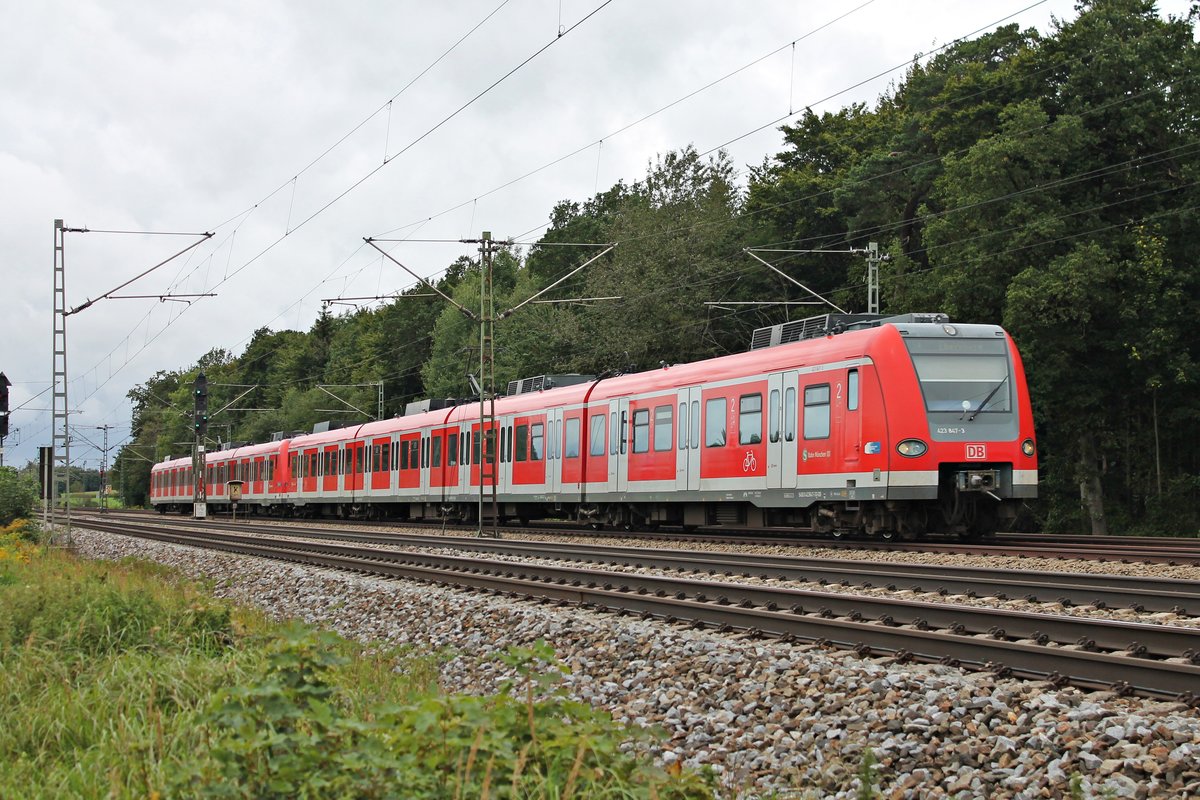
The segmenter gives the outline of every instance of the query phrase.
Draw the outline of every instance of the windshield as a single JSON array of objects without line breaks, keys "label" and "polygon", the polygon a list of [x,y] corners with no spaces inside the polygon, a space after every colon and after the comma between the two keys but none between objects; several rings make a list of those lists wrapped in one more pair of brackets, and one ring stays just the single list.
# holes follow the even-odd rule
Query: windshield
[{"label": "windshield", "polygon": [[939,339],[906,339],[923,393],[927,410],[931,412],[954,412],[969,414],[1011,411],[1011,387],[1008,381],[1009,369],[1006,344],[1003,340],[980,339]]}]

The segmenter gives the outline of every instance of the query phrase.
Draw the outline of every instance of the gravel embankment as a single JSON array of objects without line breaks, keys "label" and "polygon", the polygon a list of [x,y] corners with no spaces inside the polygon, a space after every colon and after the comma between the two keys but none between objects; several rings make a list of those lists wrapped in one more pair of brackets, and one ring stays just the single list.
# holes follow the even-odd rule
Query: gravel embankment
[{"label": "gravel embankment", "polygon": [[443,684],[450,690],[488,692],[506,675],[489,656],[501,647],[546,639],[573,671],[568,683],[574,696],[610,710],[619,720],[665,727],[670,736],[659,756],[663,761],[713,765],[730,791],[748,797],[774,789],[780,797],[853,797],[863,750],[871,748],[880,763],[879,784],[885,798],[973,797],[1068,797],[1071,775],[1080,774],[1085,797],[1200,797],[1200,712],[1187,706],[1064,689],[935,666],[898,665],[845,653],[680,628],[652,622],[315,569],[77,530],[76,545],[85,556],[109,559],[135,555],[175,566],[190,575],[214,580],[218,594],[265,609],[272,614],[327,625],[352,638],[456,653],[443,667]]}]

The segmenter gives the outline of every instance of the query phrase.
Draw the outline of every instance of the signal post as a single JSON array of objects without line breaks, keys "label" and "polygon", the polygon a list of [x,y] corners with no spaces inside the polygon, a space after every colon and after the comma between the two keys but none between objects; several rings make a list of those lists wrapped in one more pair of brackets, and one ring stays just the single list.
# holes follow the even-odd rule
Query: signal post
[{"label": "signal post", "polygon": [[207,431],[208,421],[208,401],[207,378],[202,371],[195,379],[193,393],[194,401],[193,424],[195,439],[193,454],[194,519],[206,519],[207,483],[204,437]]}]

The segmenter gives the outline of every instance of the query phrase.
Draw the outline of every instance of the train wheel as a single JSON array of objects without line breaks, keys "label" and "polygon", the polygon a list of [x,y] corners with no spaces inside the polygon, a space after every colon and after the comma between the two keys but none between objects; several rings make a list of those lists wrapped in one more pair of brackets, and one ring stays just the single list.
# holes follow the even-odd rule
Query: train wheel
[{"label": "train wheel", "polygon": [[600,522],[591,522],[588,526],[591,530],[596,531],[600,531],[604,529],[604,523]]}]

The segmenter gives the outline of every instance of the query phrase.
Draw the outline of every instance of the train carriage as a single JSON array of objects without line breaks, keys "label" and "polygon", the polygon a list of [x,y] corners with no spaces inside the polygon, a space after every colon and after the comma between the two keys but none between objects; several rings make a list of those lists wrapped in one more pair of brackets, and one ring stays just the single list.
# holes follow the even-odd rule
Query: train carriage
[{"label": "train carriage", "polygon": [[[481,507],[490,516],[493,483],[500,517],[526,520],[553,516],[630,529],[661,525],[789,528],[827,533],[910,537],[932,531],[972,536],[991,532],[1013,518],[1023,500],[1036,496],[1037,452],[1023,366],[1010,337],[996,325],[953,325],[942,315],[914,315],[887,319],[826,316],[818,329],[808,320],[762,330],[749,352],[638,373],[598,377],[565,376],[567,385],[538,387],[499,398],[481,424],[479,402],[448,403],[445,408],[208,455],[209,502],[222,507],[226,480],[248,480],[243,502],[253,510],[322,515],[474,519]],[[164,509],[190,509],[190,459],[172,459],[153,468],[152,503]]]}]

